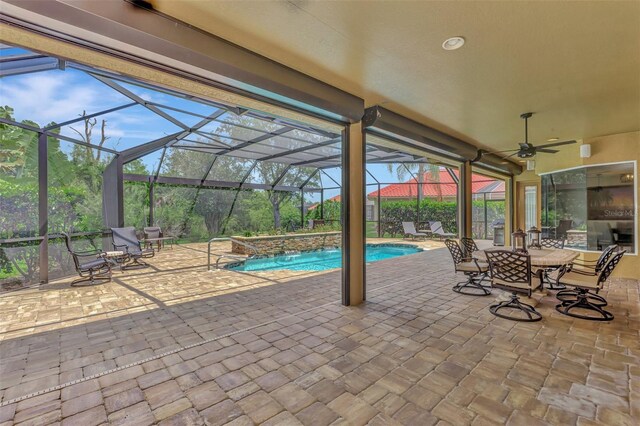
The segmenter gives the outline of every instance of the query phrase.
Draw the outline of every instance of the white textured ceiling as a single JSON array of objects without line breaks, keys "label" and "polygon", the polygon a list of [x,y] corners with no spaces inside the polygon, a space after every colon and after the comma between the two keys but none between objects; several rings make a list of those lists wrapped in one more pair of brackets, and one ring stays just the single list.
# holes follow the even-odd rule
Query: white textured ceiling
[{"label": "white textured ceiling", "polygon": [[[367,105],[382,104],[387,108],[470,141],[495,149],[508,149],[523,139],[523,124],[519,117],[521,112],[532,111],[536,113],[530,123],[530,140],[540,145],[549,138],[576,139],[640,130],[640,2],[543,2],[321,1],[241,1],[153,0],[154,7],[158,10],[364,98]],[[446,52],[440,47],[444,39],[457,35],[465,36],[466,44],[461,50]]]}]

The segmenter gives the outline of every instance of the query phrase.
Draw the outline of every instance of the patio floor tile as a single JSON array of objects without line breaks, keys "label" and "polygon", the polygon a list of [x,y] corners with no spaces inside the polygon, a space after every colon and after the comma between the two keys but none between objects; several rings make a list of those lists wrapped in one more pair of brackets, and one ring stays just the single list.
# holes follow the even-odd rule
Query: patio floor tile
[{"label": "patio floor tile", "polygon": [[191,244],[163,250],[150,261],[153,267],[115,274],[112,282],[90,287],[70,288],[69,279],[30,289],[0,294],[0,422],[91,424],[212,424],[408,425],[485,424],[533,425],[542,424],[633,424],[640,412],[640,302],[637,281],[614,279],[603,290],[616,320],[605,324],[578,320],[557,314],[553,292],[536,293],[531,301],[544,317],[539,323],[517,323],[492,316],[486,307],[505,296],[500,290],[485,298],[455,294],[450,288],[459,279],[454,275],[449,254],[435,242],[421,242],[426,252],[367,265],[368,302],[356,308],[339,305],[340,272],[206,272],[206,244]]}]

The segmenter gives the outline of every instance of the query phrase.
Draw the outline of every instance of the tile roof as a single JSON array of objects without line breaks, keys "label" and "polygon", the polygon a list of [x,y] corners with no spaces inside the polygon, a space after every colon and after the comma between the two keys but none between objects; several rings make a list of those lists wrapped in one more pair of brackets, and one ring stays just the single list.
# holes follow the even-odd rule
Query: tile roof
[{"label": "tile roof", "polygon": [[[337,195],[323,201],[325,201],[325,202],[329,201],[340,202],[341,200],[341,195]],[[315,203],[315,204],[311,206],[306,210],[313,210],[319,206],[321,204],[319,203]]]},{"label": "tile roof", "polygon": [[[433,198],[442,197],[453,197],[457,196],[457,186],[449,173],[445,170],[441,169],[439,175],[439,183],[436,184],[430,172],[425,172],[422,187],[423,197],[429,197]],[[392,184],[380,189],[380,198],[407,198],[416,197],[418,189],[417,180],[413,178],[403,183]],[[505,192],[504,182],[484,176],[476,174],[472,174],[472,189],[473,193],[493,192]],[[367,195],[371,198],[378,198],[378,191],[376,190]],[[458,171],[454,169],[453,173],[458,177]]]}]

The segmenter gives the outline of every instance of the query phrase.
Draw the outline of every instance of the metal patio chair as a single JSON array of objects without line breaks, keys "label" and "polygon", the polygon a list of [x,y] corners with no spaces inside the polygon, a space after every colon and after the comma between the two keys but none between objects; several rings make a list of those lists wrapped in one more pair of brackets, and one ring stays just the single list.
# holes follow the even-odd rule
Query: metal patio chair
[{"label": "metal patio chair", "polygon": [[569,231],[573,226],[573,220],[571,219],[562,219],[560,220],[559,221],[558,226],[555,227],[554,232],[555,237],[563,240],[567,238],[567,231]]},{"label": "metal patio chair", "polygon": [[473,257],[474,252],[479,250],[479,249],[473,238],[467,237],[464,237],[460,238],[460,243],[462,247],[464,253],[466,257]]},{"label": "metal patio chair", "polygon": [[112,273],[111,270],[111,265],[104,256],[105,252],[98,249],[82,251],[74,250],[72,246],[71,239],[68,234],[64,232],[60,234],[64,237],[67,249],[72,257],[75,268],[80,277],[72,282],[70,286],[75,286],[83,282],[87,282],[90,284],[96,284],[96,280],[101,280],[110,281]]},{"label": "metal patio chair", "polygon": [[[551,290],[561,290],[565,289],[565,286],[558,284],[556,280],[550,278],[550,274],[559,269],[557,268],[544,268],[542,271],[542,281],[547,284],[547,288]],[[561,238],[543,238],[539,241],[542,248],[553,249],[563,249],[565,240]]]},{"label": "metal patio chair", "polygon": [[[516,321],[534,322],[542,319],[542,315],[531,305],[521,302],[517,293],[523,293],[530,297],[533,290],[531,266],[530,256],[524,253],[501,250],[491,250],[485,252],[489,263],[491,275],[492,286],[512,293],[511,297],[508,301],[504,301],[490,306],[490,312],[499,317]],[[503,313],[507,310],[526,315],[510,315]]]},{"label": "metal patio chair", "polygon": [[[560,299],[560,304],[556,305],[556,310],[562,314],[582,319],[597,321],[610,321],[614,319],[614,315],[609,312],[601,308],[607,304],[606,300],[598,294],[626,251],[622,250],[614,254],[607,263],[597,275],[589,275],[573,271],[563,273],[559,276],[558,281],[568,286],[574,287],[578,292],[575,300],[564,300]],[[596,312],[597,316],[590,316],[575,312],[574,309]]]},{"label": "metal patio chair", "polygon": [[456,273],[461,271],[467,278],[467,280],[459,282],[452,288],[453,291],[461,294],[477,296],[486,296],[491,294],[491,288],[482,285],[482,281],[485,279],[489,269],[488,264],[481,262],[474,258],[465,256],[461,248],[455,240],[447,239],[445,243],[450,252],[453,260]]},{"label": "metal patio chair", "polygon": [[602,252],[598,259],[590,261],[588,260],[574,260],[571,265],[571,270],[578,270],[582,273],[597,275],[604,267],[616,251],[618,251],[619,247],[617,244],[613,244],[606,247]]},{"label": "metal patio chair", "polygon": [[136,266],[145,267],[149,265],[140,259],[152,258],[155,254],[154,248],[142,248],[141,243],[138,239],[134,227],[125,227],[123,228],[111,228],[112,234],[112,243],[115,250],[123,251],[124,253],[128,255],[133,264],[128,266]]},{"label": "metal patio chair", "polygon": [[157,243],[157,250],[160,251],[160,249],[165,247],[166,242],[169,242],[171,249],[176,238],[172,235],[165,235],[160,226],[150,226],[148,227],[144,227],[143,229],[145,241],[144,247],[147,248],[148,247],[152,248],[154,242]]},{"label": "metal patio chair", "polygon": [[[572,272],[585,275],[596,276],[600,273],[614,254],[618,251],[619,247],[615,244],[607,247],[601,254],[597,260],[593,261],[582,260],[584,261],[575,260],[564,269],[559,269],[549,274],[549,278],[557,283],[561,275],[568,272]],[[574,289],[565,289],[556,293],[556,298],[564,302],[576,301],[579,291]],[[590,301],[595,305],[602,307],[607,306],[607,301],[596,293],[590,292],[587,295]],[[565,288],[564,284],[562,287]]]},{"label": "metal patio chair", "polygon": [[563,249],[564,247],[564,239],[556,238],[558,239],[550,238],[542,238],[540,241],[540,245],[544,248],[559,249]]}]

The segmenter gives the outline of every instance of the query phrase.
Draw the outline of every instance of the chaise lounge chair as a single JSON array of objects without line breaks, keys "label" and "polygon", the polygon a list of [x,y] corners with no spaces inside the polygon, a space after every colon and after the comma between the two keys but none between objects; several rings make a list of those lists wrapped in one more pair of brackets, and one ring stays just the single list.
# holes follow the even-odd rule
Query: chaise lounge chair
[{"label": "chaise lounge chair", "polygon": [[432,233],[432,235],[438,236],[441,239],[448,239],[455,238],[457,234],[445,232],[440,221],[429,221],[429,226]]},{"label": "chaise lounge chair", "polygon": [[129,256],[134,265],[142,267],[148,266],[148,264],[140,259],[153,257],[155,254],[154,248],[142,248],[141,244],[136,235],[134,227],[126,227],[124,228],[111,228],[112,234],[112,243],[115,250],[122,251]]},{"label": "chaise lounge chair", "polygon": [[429,235],[423,232],[419,232],[416,230],[414,222],[402,222],[404,239],[405,237],[406,239],[408,235],[409,236],[413,239],[418,238],[422,238],[426,239]]}]

